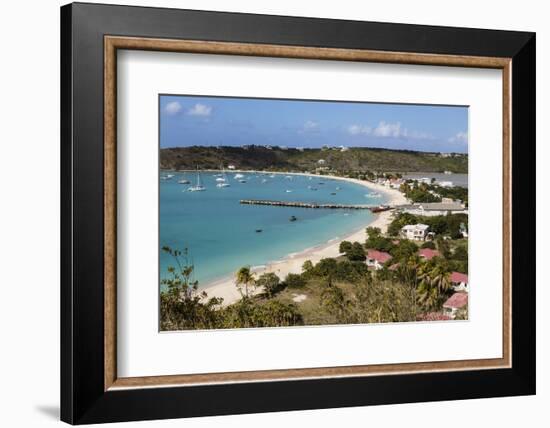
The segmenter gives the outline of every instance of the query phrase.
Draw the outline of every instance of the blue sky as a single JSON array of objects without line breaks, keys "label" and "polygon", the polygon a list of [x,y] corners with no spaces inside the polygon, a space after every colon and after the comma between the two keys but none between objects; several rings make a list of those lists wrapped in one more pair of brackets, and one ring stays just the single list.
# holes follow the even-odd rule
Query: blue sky
[{"label": "blue sky", "polygon": [[323,146],[372,147],[442,152],[467,152],[468,111],[466,107],[390,104],[264,99],[161,95],[160,100],[160,129],[161,147],[207,146],[238,146],[247,144],[318,148]]}]

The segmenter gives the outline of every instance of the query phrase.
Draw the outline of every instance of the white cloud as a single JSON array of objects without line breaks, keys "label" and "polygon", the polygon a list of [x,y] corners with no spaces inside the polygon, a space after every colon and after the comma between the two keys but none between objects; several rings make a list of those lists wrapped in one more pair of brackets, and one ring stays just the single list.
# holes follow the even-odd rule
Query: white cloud
[{"label": "white cloud", "polygon": [[175,101],[166,104],[164,109],[167,114],[174,115],[178,113],[182,110],[182,106],[179,102]]},{"label": "white cloud", "polygon": [[379,137],[392,137],[396,138],[401,137],[406,137],[408,133],[407,129],[401,129],[401,122],[392,123],[388,123],[382,120],[378,125],[373,131],[373,135]]},{"label": "white cloud", "polygon": [[192,108],[188,110],[188,114],[194,116],[210,116],[210,115],[212,111],[212,107],[203,104],[197,103]]},{"label": "white cloud", "polygon": [[394,138],[423,139],[422,140],[435,138],[429,133],[416,131],[410,131],[406,128],[403,128],[400,122],[390,122],[380,121],[378,125],[374,128],[366,125],[360,125],[356,124],[352,125],[347,128],[348,133],[352,135],[366,135],[385,138],[389,137]]},{"label": "white cloud", "polygon": [[304,123],[303,128],[305,131],[309,131],[317,129],[319,125],[318,123],[314,121],[309,120]]},{"label": "white cloud", "polygon": [[370,135],[372,131],[371,127],[354,124],[354,125],[349,126],[347,130],[352,135],[356,135],[363,134]]},{"label": "white cloud", "polygon": [[448,142],[453,143],[461,143],[466,144],[468,141],[468,136],[467,132],[462,131],[464,132],[459,132],[457,133],[453,136],[448,139]]}]

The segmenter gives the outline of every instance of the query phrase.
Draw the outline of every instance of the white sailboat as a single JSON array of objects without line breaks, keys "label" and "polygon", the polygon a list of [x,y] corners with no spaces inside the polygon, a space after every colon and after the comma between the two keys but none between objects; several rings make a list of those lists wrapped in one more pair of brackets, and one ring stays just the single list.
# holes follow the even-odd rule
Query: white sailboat
[{"label": "white sailboat", "polygon": [[223,166],[223,164],[220,164],[220,167],[221,173],[213,175],[218,178],[216,178],[216,182],[220,182],[219,183],[228,181],[227,180],[226,175]]},{"label": "white sailboat", "polygon": [[207,189],[203,186],[202,186],[200,178],[200,173],[198,167],[197,168],[197,181],[196,185],[188,188],[187,191],[194,192],[200,191],[204,191]]},{"label": "white sailboat", "polygon": [[178,183],[181,184],[190,184],[190,182],[187,178],[186,179],[184,175],[179,181],[178,179]]},{"label": "white sailboat", "polygon": [[222,172],[221,177],[217,178],[216,181],[219,182],[215,185],[219,188],[223,188],[231,186],[230,185],[227,179],[227,178],[223,165],[221,166]]}]

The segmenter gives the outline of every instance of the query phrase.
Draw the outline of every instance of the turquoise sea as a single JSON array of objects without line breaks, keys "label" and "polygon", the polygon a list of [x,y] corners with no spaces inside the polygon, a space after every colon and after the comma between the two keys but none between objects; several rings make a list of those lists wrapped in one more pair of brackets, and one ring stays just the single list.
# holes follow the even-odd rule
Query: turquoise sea
[{"label": "turquoise sea", "polygon": [[[235,179],[236,172],[226,174],[231,187],[217,188],[215,172],[204,172],[200,174],[202,183],[207,190],[200,192],[190,192],[186,190],[196,182],[196,172],[172,172],[174,178],[160,181],[160,245],[179,249],[188,248],[190,261],[195,266],[195,278],[202,287],[215,280],[231,274],[244,265],[260,266],[272,261],[279,260],[292,253],[299,252],[351,233],[369,222],[374,216],[367,210],[341,210],[241,205],[239,199],[261,199],[326,203],[357,204],[379,204],[387,201],[384,194],[378,197],[372,195],[373,191],[358,184],[317,176],[312,176],[259,173],[243,173],[246,184]],[[168,266],[174,264],[169,255],[160,251],[160,275],[164,278]],[[182,178],[188,179],[192,184],[178,184]],[[297,221],[289,221],[291,216],[295,216]],[[161,178],[169,173],[161,171]]]}]

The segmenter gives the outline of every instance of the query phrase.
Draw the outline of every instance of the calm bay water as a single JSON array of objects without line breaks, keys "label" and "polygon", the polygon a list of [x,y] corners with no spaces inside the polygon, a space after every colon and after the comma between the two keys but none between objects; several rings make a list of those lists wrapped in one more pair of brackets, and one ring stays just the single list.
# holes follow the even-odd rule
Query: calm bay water
[{"label": "calm bay water", "polygon": [[[195,277],[203,287],[212,281],[231,274],[244,265],[257,266],[281,259],[290,253],[299,252],[353,232],[371,220],[374,216],[367,210],[337,210],[243,205],[239,204],[239,199],[261,199],[326,203],[359,204],[377,204],[385,202],[385,195],[378,197],[370,195],[371,190],[358,184],[321,177],[294,176],[290,179],[281,174],[270,174],[243,173],[247,183],[241,183],[234,177],[236,173],[226,174],[231,187],[217,188],[215,172],[201,173],[201,180],[207,191],[190,193],[186,189],[196,183],[196,173],[178,173],[170,180],[160,180],[160,245],[179,249],[188,248],[190,260],[195,265]],[[160,277],[166,276],[166,268],[174,262],[162,251],[160,257]],[[190,180],[192,184],[178,184],[181,177]],[[297,221],[288,221],[291,216],[297,217]]]}]

